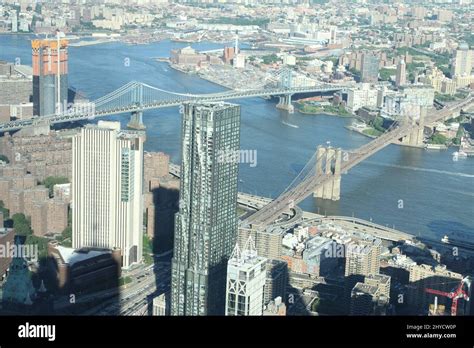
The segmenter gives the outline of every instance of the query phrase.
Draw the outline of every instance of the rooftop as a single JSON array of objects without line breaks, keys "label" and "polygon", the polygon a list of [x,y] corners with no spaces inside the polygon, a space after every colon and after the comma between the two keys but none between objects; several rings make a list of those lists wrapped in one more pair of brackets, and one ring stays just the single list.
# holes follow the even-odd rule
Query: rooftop
[{"label": "rooftop", "polygon": [[377,281],[378,282],[382,284],[387,284],[389,283],[391,279],[390,276],[382,274],[368,274],[370,275],[366,276],[366,280],[368,279],[372,279]]},{"label": "rooftop", "polygon": [[13,232],[13,229],[9,228],[2,227],[1,229],[0,227],[0,237],[4,236],[10,233],[11,232]]},{"label": "rooftop", "polygon": [[378,288],[375,286],[369,285],[364,283],[358,282],[354,287],[352,291],[354,293],[363,294],[367,294],[373,296],[375,296],[377,292]]},{"label": "rooftop", "polygon": [[91,248],[74,249],[61,246],[57,246],[56,249],[59,253],[64,262],[65,263],[71,266],[76,263],[102,255],[111,254],[111,251],[107,249]]}]

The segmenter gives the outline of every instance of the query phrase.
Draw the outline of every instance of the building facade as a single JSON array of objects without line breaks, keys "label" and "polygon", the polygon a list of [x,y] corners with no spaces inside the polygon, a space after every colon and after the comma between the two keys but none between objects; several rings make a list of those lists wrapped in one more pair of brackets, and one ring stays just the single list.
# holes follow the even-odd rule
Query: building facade
[{"label": "building facade", "polygon": [[[426,264],[412,265],[409,270],[409,284],[407,294],[407,302],[413,311],[424,313],[428,311],[430,304],[434,303],[434,295],[427,293],[426,289],[432,289],[449,293],[462,281],[463,277],[461,274],[447,270],[445,266],[439,265],[434,267]],[[450,300],[445,297],[438,295],[438,302],[444,305],[448,305]]]},{"label": "building facade", "polygon": [[161,294],[153,299],[152,315],[155,316],[165,316],[169,315],[169,292],[167,292]]},{"label": "building facade", "polygon": [[52,241],[48,243],[48,256],[51,262],[50,266],[57,280],[58,290],[70,293],[79,292],[90,292],[108,288],[114,288],[118,286],[121,275],[121,269],[120,265],[121,259],[121,253],[119,249],[82,248],[77,250],[59,245],[57,241]]},{"label": "building facade", "polygon": [[286,289],[288,282],[288,267],[286,262],[274,259],[269,259],[266,264],[266,280],[264,290],[264,304],[267,305],[271,301],[277,297],[286,298]]},{"label": "building facade", "polygon": [[358,241],[358,244],[352,244],[346,245],[345,274],[346,277],[353,275],[367,276],[371,274],[379,274],[380,266],[380,256],[382,247],[382,243],[380,239],[374,239],[372,240],[362,240]]},{"label": "building facade", "polygon": [[56,39],[32,40],[32,56],[33,78],[33,114],[41,116],[56,114],[58,102],[63,108],[63,105],[67,104],[68,94],[68,41],[63,39],[59,41],[59,47]]},{"label": "building facade", "polygon": [[227,263],[235,243],[237,231],[237,205],[238,163],[234,161],[226,161],[218,160],[221,151],[239,151],[240,131],[240,106],[226,103],[191,103],[185,105],[182,126],[182,156],[179,210],[175,218],[174,256],[172,262],[171,315],[223,315],[225,310],[225,296]]},{"label": "building facade", "polygon": [[474,51],[469,49],[469,46],[465,43],[461,43],[455,53],[453,60],[451,75],[454,76],[467,76],[471,75],[472,69]]},{"label": "building facade", "polygon": [[144,137],[142,133],[124,131],[120,129],[120,122],[113,122],[100,121],[97,126],[90,125],[83,128],[73,139],[72,209],[73,248],[91,247],[112,249],[120,248],[122,252],[122,266],[127,268],[132,264],[141,261],[142,257],[143,195],[142,189],[143,173],[143,143]]},{"label": "building facade", "polygon": [[378,81],[379,63],[379,59],[376,55],[369,53],[365,53],[362,55],[361,76],[361,81],[363,82],[374,83]]},{"label": "building facade", "polygon": [[352,112],[356,112],[363,107],[368,107],[373,108],[377,107],[378,97],[378,92],[375,88],[371,88],[370,84],[366,83],[363,83],[357,87],[359,88],[352,88],[348,90],[347,95],[347,109]]},{"label": "building facade", "polygon": [[397,87],[402,86],[406,84],[406,65],[404,59],[400,60],[397,66],[396,77],[396,85]]},{"label": "building facade", "polygon": [[227,273],[226,304],[226,310],[225,312],[227,316],[258,316],[263,315],[264,301],[264,290],[266,279],[266,265],[267,259],[258,256],[251,238],[249,238],[242,252],[237,243],[235,247],[228,264]]}]

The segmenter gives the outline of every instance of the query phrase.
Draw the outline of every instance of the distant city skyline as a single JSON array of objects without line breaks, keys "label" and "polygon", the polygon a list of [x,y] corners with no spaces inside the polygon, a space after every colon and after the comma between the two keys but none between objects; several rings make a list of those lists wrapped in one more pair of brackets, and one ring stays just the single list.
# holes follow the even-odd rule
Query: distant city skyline
[{"label": "distant city skyline", "polygon": [[[327,316],[460,316],[473,315],[472,292],[474,249],[471,213],[474,142],[474,37],[471,31],[474,0],[433,1],[297,0],[235,1],[91,0],[33,3],[26,1],[0,0],[0,215],[0,315],[149,316],[312,316],[324,323]],[[12,241],[29,250],[32,254],[11,256]]]}]

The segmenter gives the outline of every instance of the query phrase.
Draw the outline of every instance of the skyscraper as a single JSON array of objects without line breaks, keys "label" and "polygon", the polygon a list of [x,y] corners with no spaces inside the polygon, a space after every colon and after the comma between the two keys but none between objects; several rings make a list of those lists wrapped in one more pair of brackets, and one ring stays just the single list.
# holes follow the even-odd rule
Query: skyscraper
[{"label": "skyscraper", "polygon": [[451,73],[453,77],[456,76],[467,76],[471,75],[472,69],[474,50],[469,50],[469,46],[465,43],[461,43],[455,53],[454,59],[453,60],[452,69]]},{"label": "skyscraper", "polygon": [[227,153],[239,150],[240,124],[240,106],[226,103],[191,103],[185,105],[182,126],[182,156],[179,211],[175,218],[174,256],[172,262],[171,315],[223,315],[225,310],[226,268],[235,242],[237,230],[237,204],[238,162],[223,160],[220,155],[223,151]]},{"label": "skyscraper", "polygon": [[16,10],[12,10],[10,13],[11,25],[11,32],[14,33],[18,32],[18,15]]},{"label": "skyscraper", "polygon": [[345,280],[344,285],[348,308],[350,308],[352,293],[354,286],[359,282],[363,282],[365,277],[370,275],[379,274],[380,268],[380,256],[382,248],[382,240],[375,238],[369,238],[359,239],[357,238],[345,244]]},{"label": "skyscraper", "polygon": [[406,65],[404,60],[402,58],[397,65],[396,78],[396,86],[398,87],[402,86],[406,84]]},{"label": "skyscraper", "polygon": [[67,48],[68,44],[67,40],[61,39],[59,42],[59,50],[57,39],[47,39],[43,40],[32,40],[32,56],[33,78],[33,114],[41,116],[55,114],[57,110],[57,104],[62,105],[67,104],[68,90],[68,53]]},{"label": "skyscraper", "polygon": [[378,81],[379,63],[379,58],[375,55],[371,53],[363,53],[362,59],[361,72],[361,81],[363,82],[374,83]]},{"label": "skyscraper", "polygon": [[144,136],[140,133],[120,130],[120,122],[113,122],[99,121],[99,125],[86,125],[73,139],[72,208],[72,222],[73,248],[94,247],[113,249],[120,248],[122,255],[122,267],[129,267],[132,263],[141,261],[142,257],[143,195],[142,191],[143,169],[143,146]]},{"label": "skyscraper", "polygon": [[266,279],[266,265],[267,259],[258,256],[251,237],[250,236],[242,252],[237,243],[228,263],[227,274],[226,305],[226,315],[231,316],[263,315],[264,299],[264,290]]},{"label": "skyscraper", "polygon": [[350,244],[346,245],[345,275],[347,277],[354,275],[367,276],[370,274],[378,274],[380,269],[380,257],[382,246],[381,240],[376,238],[372,240],[362,240],[358,241],[358,244]]}]

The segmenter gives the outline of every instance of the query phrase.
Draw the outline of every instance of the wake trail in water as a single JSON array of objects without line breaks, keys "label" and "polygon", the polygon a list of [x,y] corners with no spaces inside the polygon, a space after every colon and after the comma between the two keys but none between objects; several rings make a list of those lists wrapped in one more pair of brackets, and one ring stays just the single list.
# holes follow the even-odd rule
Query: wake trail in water
[{"label": "wake trail in water", "polygon": [[281,121],[281,123],[287,126],[294,128],[299,128],[299,126],[297,125],[293,125],[295,124],[288,123],[284,121]]},{"label": "wake trail in water", "polygon": [[371,161],[366,161],[363,163],[368,163],[368,164],[386,167],[396,168],[417,171],[426,172],[447,175],[461,177],[474,178],[474,174],[471,174],[459,172],[454,172],[442,170],[432,169],[428,168],[424,168],[409,166],[405,166],[389,164],[385,164]]}]

